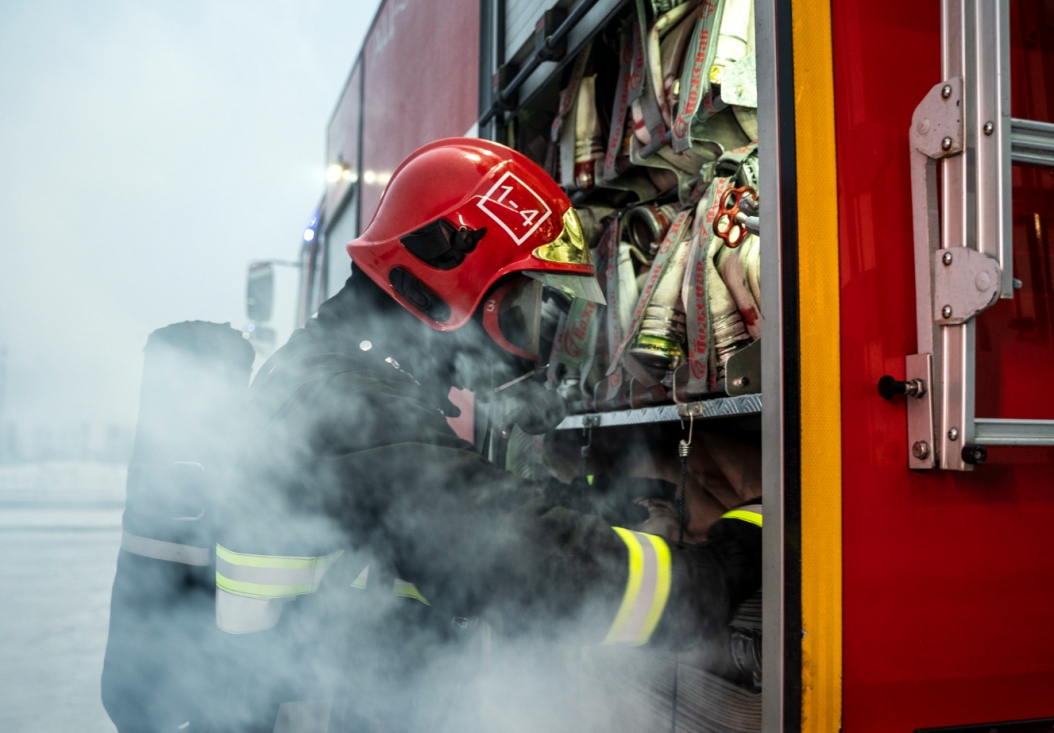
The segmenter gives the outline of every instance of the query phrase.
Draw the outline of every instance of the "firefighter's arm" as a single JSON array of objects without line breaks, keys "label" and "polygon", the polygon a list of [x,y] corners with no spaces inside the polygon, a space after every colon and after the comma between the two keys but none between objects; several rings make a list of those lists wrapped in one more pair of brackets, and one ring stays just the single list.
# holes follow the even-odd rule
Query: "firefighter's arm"
[{"label": "firefighter's arm", "polygon": [[699,544],[670,543],[671,557],[671,592],[662,618],[651,641],[677,647],[688,645],[698,639],[712,638],[725,629],[736,609],[761,588],[761,569],[762,505],[758,502],[729,511],[709,529],[707,542]]},{"label": "firefighter's arm", "polygon": [[542,537],[534,543],[541,549],[548,543],[551,567],[538,570],[541,578],[551,573],[554,593],[559,598],[559,585],[569,582],[591,599],[582,599],[583,606],[597,605],[584,641],[636,646],[651,643],[680,650],[723,633],[737,607],[761,587],[761,506],[758,502],[728,512],[710,529],[708,542],[697,544],[670,543],[661,537],[624,528],[606,526],[601,519],[559,507],[550,509],[537,517]]},{"label": "firefighter's arm", "polygon": [[434,607],[444,607],[459,616],[492,615],[508,628],[556,633],[563,629],[581,643],[645,643],[652,641],[682,647],[725,626],[735,606],[760,585],[760,529],[756,524],[730,517],[711,528],[711,541],[698,546],[669,543],[659,537],[612,526],[603,517],[569,508],[547,485],[521,480],[481,460],[473,451],[415,443],[404,443],[350,454],[325,462],[346,490],[329,492],[329,515],[341,518],[353,536],[385,543],[376,549],[394,557],[400,576],[415,584]]}]

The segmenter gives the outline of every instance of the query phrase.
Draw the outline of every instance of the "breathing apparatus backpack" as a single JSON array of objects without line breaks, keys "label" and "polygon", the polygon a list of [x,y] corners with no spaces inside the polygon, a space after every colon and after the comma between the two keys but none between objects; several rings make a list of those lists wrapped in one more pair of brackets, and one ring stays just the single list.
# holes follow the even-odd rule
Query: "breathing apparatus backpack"
[{"label": "breathing apparatus backpack", "polygon": [[253,349],[238,331],[227,325],[196,321],[171,325],[153,332],[147,339],[135,444],[129,467],[121,547],[112,591],[109,633],[102,677],[102,703],[119,731],[200,730],[207,725],[216,695],[210,683],[211,658],[214,648],[215,565],[212,514],[221,492],[254,357]]}]

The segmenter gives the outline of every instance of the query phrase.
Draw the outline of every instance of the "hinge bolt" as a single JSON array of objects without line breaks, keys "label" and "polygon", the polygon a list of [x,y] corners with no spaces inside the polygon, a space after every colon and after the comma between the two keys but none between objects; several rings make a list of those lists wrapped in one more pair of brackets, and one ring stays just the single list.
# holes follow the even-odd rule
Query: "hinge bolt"
[{"label": "hinge bolt", "polygon": [[943,318],[947,319],[951,318],[953,311],[951,305],[945,305],[942,309],[941,313]]},{"label": "hinge bolt", "polygon": [[912,454],[916,459],[921,460],[928,458],[930,451],[928,443],[925,441],[915,441],[912,447]]},{"label": "hinge bolt", "polygon": [[993,134],[994,130],[994,123],[991,121],[987,121],[983,126],[983,131],[985,135],[989,135]]},{"label": "hinge bolt", "polygon": [[950,266],[953,260],[953,256],[951,252],[945,252],[942,256],[942,261],[945,266]]},{"label": "hinge bolt", "polygon": [[1023,282],[1019,279],[1013,277],[1013,290],[1019,290],[1023,288]]},{"label": "hinge bolt", "polygon": [[948,439],[953,442],[957,440],[959,436],[959,430],[955,427],[951,427],[948,432]]},{"label": "hinge bolt", "polygon": [[951,85],[947,84],[942,87],[941,95],[944,99],[948,99],[952,93],[952,89]]},{"label": "hinge bolt", "polygon": [[951,137],[946,137],[942,139],[941,146],[942,150],[946,151],[950,150],[952,146],[952,142],[953,142]]}]

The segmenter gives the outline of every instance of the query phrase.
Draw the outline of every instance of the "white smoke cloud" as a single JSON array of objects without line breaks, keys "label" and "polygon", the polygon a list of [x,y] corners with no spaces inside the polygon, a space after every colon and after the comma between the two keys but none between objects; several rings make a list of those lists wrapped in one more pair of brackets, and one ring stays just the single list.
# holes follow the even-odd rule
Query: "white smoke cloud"
[{"label": "white smoke cloud", "polygon": [[377,4],[376,0],[345,3],[299,2],[178,2],[145,4],[118,0],[107,2],[2,3],[0,14],[0,345],[8,348],[6,418],[29,424],[97,420],[131,424],[134,420],[141,347],[148,332],[167,323],[195,318],[243,325],[245,267],[251,258],[295,256],[298,238],[324,187],[324,133],[326,124]]},{"label": "white smoke cloud", "polygon": [[[115,461],[136,421],[143,346],[150,331],[169,323],[195,318],[244,325],[245,270],[250,258],[294,258],[302,230],[323,191],[325,127],[379,0],[277,2],[183,0],[143,3],[122,0],[22,2],[0,1],[0,349],[6,349],[6,388],[0,406],[0,461],[47,459],[59,442],[61,455]],[[0,574],[6,594],[0,633],[0,730],[112,731],[99,700],[99,680],[118,533],[119,509],[80,506],[98,498],[95,485],[124,494],[117,466],[43,465],[0,468],[0,543],[11,560]]]}]

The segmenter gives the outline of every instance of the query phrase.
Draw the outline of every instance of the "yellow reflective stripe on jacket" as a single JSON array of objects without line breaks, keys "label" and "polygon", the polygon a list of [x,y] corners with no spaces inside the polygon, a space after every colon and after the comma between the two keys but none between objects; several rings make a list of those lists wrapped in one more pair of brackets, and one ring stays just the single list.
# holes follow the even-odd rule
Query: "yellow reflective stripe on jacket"
[{"label": "yellow reflective stripe on jacket", "polygon": [[368,580],[369,566],[366,566],[351,584],[351,587],[357,589],[362,590],[366,589]]},{"label": "yellow reflective stripe on jacket", "polygon": [[429,601],[421,594],[414,584],[404,580],[396,579],[393,585],[393,593],[398,596],[414,599],[426,605],[430,605]]},{"label": "yellow reflective stripe on jacket", "polygon": [[[413,599],[430,606],[429,601],[420,592],[414,584],[408,581],[396,578],[393,583],[393,594],[399,596]],[[369,574],[369,566],[366,566],[351,584],[352,589],[365,590],[367,586]]]},{"label": "yellow reflective stripe on jacket", "polygon": [[216,544],[216,560],[217,564],[216,579],[217,588],[234,594],[262,598],[286,598],[315,592],[327,570],[341,556],[342,551],[319,557],[304,557],[246,554],[234,552]]},{"label": "yellow reflective stripe on jacket", "polygon": [[633,531],[618,527],[612,527],[626,545],[629,556],[629,574],[623,600],[605,640],[604,644],[625,644],[637,646],[647,642],[660,620],[669,596],[671,583],[671,558],[669,548],[663,539],[657,536]]},{"label": "yellow reflective stripe on jacket", "polygon": [[757,505],[751,505],[753,506],[743,507],[729,511],[722,515],[721,519],[736,519],[750,523],[759,527],[763,527],[763,518],[761,506]]}]

